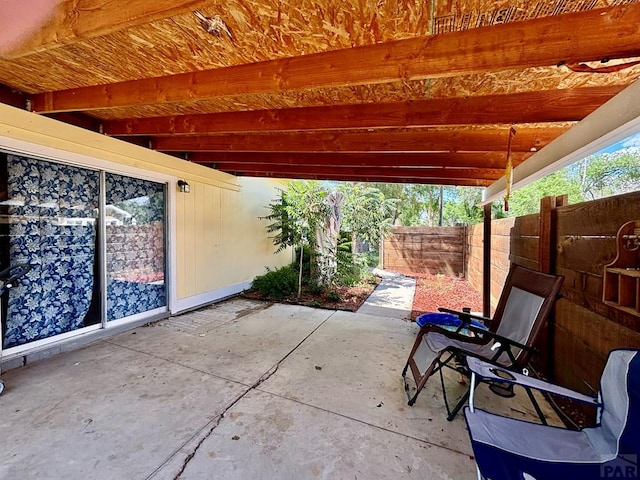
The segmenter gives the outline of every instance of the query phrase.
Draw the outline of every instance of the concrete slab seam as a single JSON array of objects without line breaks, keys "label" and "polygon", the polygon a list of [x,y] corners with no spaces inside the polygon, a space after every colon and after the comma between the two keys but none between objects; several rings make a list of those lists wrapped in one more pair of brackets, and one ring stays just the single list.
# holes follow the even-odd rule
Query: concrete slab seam
[{"label": "concrete slab seam", "polygon": [[[315,328],[307,335],[282,358],[272,367],[242,393],[225,407],[209,430],[198,442],[191,451],[185,458],[180,469],[174,477],[174,480],[179,480],[190,462],[194,457],[201,446],[213,433],[220,424],[226,413],[250,392],[266,381],[277,372],[280,365],[291,355],[312,335],[336,313],[335,311],[326,318]],[[201,429],[175,451],[172,455],[147,477],[147,480],[151,479],[154,475],[176,455],[205,428]]]}]

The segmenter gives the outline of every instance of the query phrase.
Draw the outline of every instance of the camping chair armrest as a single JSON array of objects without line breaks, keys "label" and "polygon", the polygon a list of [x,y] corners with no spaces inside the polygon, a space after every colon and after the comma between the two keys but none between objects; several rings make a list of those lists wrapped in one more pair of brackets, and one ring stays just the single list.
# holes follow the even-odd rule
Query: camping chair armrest
[{"label": "camping chair armrest", "polygon": [[475,357],[467,356],[467,365],[473,376],[477,377],[478,381],[499,381],[534,389],[544,392],[549,393],[597,407],[601,405],[597,398],[587,395],[539,379],[533,378],[528,376],[485,361]]},{"label": "camping chair armrest", "polygon": [[486,335],[487,336],[495,340],[501,344],[499,351],[506,351],[508,348],[513,346],[526,351],[530,353],[537,353],[537,351],[534,347],[527,345],[522,344],[518,342],[507,337],[502,336],[493,332],[481,329],[470,325],[468,328],[469,330],[482,337]]},{"label": "camping chair armrest", "polygon": [[438,311],[445,313],[449,313],[454,315],[458,317],[464,324],[469,324],[471,319],[475,319],[481,321],[486,325],[489,325],[493,319],[486,317],[466,312],[450,309],[443,307],[439,307]]}]

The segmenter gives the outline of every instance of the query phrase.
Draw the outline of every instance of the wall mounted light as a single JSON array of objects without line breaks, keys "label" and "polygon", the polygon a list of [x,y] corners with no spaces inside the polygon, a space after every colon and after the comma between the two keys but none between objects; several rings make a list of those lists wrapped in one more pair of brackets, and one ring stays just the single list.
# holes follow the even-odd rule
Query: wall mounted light
[{"label": "wall mounted light", "polygon": [[178,187],[180,192],[185,193],[190,193],[190,186],[186,181],[182,180],[178,180],[177,183]]}]

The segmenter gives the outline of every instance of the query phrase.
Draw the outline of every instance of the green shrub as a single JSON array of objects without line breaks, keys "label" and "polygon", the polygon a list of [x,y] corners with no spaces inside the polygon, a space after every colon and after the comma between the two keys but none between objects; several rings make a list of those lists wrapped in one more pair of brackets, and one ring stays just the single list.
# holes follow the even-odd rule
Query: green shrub
[{"label": "green shrub", "polygon": [[368,267],[372,267],[374,268],[378,266],[379,264],[379,255],[378,251],[370,251],[362,254],[365,262]]},{"label": "green shrub", "polygon": [[324,289],[324,287],[315,283],[309,283],[307,287],[308,292],[314,295],[317,295],[323,293]]},{"label": "green shrub", "polygon": [[338,285],[349,286],[359,285],[364,279],[370,275],[370,269],[367,263],[367,256],[360,254],[353,255],[350,251],[341,251],[339,250],[337,255],[338,269],[336,276],[336,282]]},{"label": "green shrub", "polygon": [[298,275],[296,270],[290,266],[286,266],[275,270],[271,270],[267,267],[267,273],[254,278],[252,285],[252,289],[259,292],[264,297],[280,299],[293,294],[297,292],[298,279]]},{"label": "green shrub", "polygon": [[329,291],[326,295],[326,300],[330,302],[339,302],[341,299],[340,295],[337,291],[333,290],[331,291]]}]

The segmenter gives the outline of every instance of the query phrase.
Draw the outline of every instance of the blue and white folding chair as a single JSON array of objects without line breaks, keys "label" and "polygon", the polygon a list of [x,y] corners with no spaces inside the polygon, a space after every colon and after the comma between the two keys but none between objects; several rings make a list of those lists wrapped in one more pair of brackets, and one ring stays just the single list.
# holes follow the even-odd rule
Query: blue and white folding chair
[{"label": "blue and white folding chair", "polygon": [[638,459],[640,452],[640,349],[620,349],[610,352],[600,382],[599,397],[595,398],[513,372],[505,372],[501,368],[474,358],[468,358],[468,365],[472,373],[472,392],[477,380],[508,382],[598,406],[598,420],[596,426],[577,430],[549,426],[496,415],[474,408],[472,395],[469,407],[465,408],[465,415],[478,470],[478,478],[490,480],[568,479],[639,478]]}]

